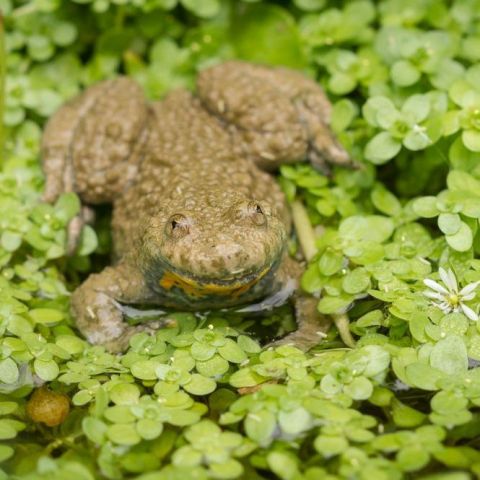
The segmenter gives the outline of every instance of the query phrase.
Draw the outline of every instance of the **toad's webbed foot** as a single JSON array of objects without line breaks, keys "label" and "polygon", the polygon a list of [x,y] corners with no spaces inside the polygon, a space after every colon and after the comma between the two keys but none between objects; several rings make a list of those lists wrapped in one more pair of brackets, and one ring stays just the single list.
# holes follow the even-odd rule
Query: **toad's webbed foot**
[{"label": "toad's webbed foot", "polygon": [[297,329],[283,337],[268,344],[267,346],[277,347],[283,345],[292,345],[303,351],[307,351],[319,344],[325,337],[332,324],[331,320],[326,316],[320,314],[317,309],[318,299],[299,293],[294,301],[295,312],[297,324]]},{"label": "toad's webbed foot", "polygon": [[330,318],[319,313],[317,309],[318,299],[300,290],[300,279],[304,271],[304,266],[286,254],[283,259],[279,269],[276,275],[276,280],[279,285],[286,285],[293,281],[296,287],[296,291],[291,298],[295,311],[295,315],[297,324],[297,329],[283,337],[266,345],[266,347],[273,347],[290,344],[304,351],[307,351],[320,343],[328,331],[332,323]]},{"label": "toad's webbed foot", "polygon": [[152,332],[170,323],[170,319],[150,322],[141,325],[131,326],[125,322],[123,313],[119,302],[132,303],[149,300],[149,293],[140,274],[135,270],[131,271],[126,265],[121,264],[115,267],[108,267],[99,274],[93,274],[73,293],[71,304],[78,328],[90,343],[104,345],[110,352],[121,352],[127,348],[130,339],[135,333],[143,331]]},{"label": "toad's webbed foot", "polygon": [[268,170],[273,170],[283,163],[288,163],[308,159],[315,166],[323,170],[329,170],[329,164],[353,166],[348,154],[338,142],[330,129],[331,106],[327,98],[318,84],[301,73],[283,68],[273,68],[236,61],[231,61],[202,71],[198,78],[198,95],[208,110],[226,122],[239,154],[249,157],[259,166]]}]

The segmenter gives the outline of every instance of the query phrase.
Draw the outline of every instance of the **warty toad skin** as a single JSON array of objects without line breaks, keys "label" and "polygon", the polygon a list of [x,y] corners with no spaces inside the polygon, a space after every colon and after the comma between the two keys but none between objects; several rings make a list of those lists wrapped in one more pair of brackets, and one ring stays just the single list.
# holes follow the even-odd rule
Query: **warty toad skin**
[{"label": "warty toad skin", "polygon": [[[232,60],[203,71],[199,74],[196,94],[183,90],[172,91],[163,101],[147,103],[139,86],[132,80],[122,77],[95,85],[62,107],[49,121],[44,133],[42,148],[43,167],[46,175],[45,199],[52,202],[63,192],[76,191],[85,205],[113,203],[113,264],[98,274],[92,274],[72,295],[72,309],[78,328],[91,343],[104,345],[113,352],[125,349],[132,334],[142,330],[153,331],[163,325],[160,321],[131,327],[124,320],[121,304],[150,304],[196,311],[256,303],[282,290],[286,283],[298,280],[303,268],[286,254],[286,242],[292,228],[285,197],[271,174],[283,163],[307,160],[322,169],[330,164],[349,165],[349,157],[333,136],[329,127],[330,106],[319,85],[297,72],[281,68],[271,68]],[[283,340],[306,349],[317,343],[329,323],[316,312],[316,299],[298,292],[293,296],[299,328]],[[71,226],[71,236],[81,221],[79,216]]]}]

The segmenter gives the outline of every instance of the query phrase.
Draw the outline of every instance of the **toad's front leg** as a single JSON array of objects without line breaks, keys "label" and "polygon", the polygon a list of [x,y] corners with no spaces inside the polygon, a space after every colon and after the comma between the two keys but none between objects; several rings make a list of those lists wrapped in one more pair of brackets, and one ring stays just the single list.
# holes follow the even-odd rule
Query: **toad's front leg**
[{"label": "toad's front leg", "polygon": [[124,320],[120,302],[133,303],[148,302],[151,296],[140,273],[134,271],[126,264],[120,264],[114,267],[108,267],[98,274],[93,274],[79,287],[75,291],[72,296],[71,303],[72,312],[78,328],[90,343],[104,345],[106,349],[112,352],[119,352],[126,349],[132,335],[140,331],[152,332],[161,327],[163,322],[150,322],[144,325],[130,326]]}]

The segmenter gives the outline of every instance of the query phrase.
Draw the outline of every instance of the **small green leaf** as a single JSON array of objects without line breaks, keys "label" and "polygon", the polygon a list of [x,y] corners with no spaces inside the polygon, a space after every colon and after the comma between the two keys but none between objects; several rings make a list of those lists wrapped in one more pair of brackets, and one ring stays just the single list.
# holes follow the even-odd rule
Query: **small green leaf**
[{"label": "small green leaf", "polygon": [[422,468],[427,465],[430,460],[430,456],[429,452],[420,446],[406,446],[399,451],[396,457],[396,460],[403,470],[409,472],[420,470]]},{"label": "small green leaf", "polygon": [[10,358],[6,358],[8,359],[0,360],[0,381],[7,384],[11,384],[15,383],[18,379],[19,375],[19,371],[16,362]]},{"label": "small green leaf", "polygon": [[285,433],[292,435],[297,435],[304,431],[308,430],[312,425],[313,420],[307,410],[301,407],[287,412],[283,411],[279,413],[278,418],[280,426]]},{"label": "small green leaf", "polygon": [[268,465],[271,470],[276,476],[282,480],[292,480],[298,476],[299,472],[296,458],[293,455],[286,452],[278,451],[273,451],[268,453],[267,457],[267,461]]},{"label": "small green leaf", "polygon": [[248,358],[247,357],[246,353],[240,348],[236,342],[230,339],[227,339],[225,344],[218,348],[218,352],[223,358],[231,363],[241,363]]},{"label": "small green leaf", "polygon": [[138,387],[134,384],[121,383],[116,385],[110,390],[109,395],[111,400],[117,405],[129,405],[137,403],[140,396],[140,392]]},{"label": "small green leaf", "polygon": [[11,439],[16,437],[17,433],[17,431],[10,421],[7,419],[0,419],[0,440],[6,440]]},{"label": "small green leaf", "polygon": [[163,424],[159,420],[155,419],[144,418],[137,421],[136,428],[137,432],[143,439],[148,440],[152,440],[160,436],[163,431]]},{"label": "small green leaf", "polygon": [[137,433],[135,424],[114,424],[109,426],[106,433],[108,438],[113,442],[119,445],[134,445],[140,442],[142,437]]},{"label": "small green leaf", "polygon": [[261,350],[261,348],[257,341],[246,335],[239,335],[237,339],[237,342],[240,348],[247,353],[259,353]]},{"label": "small green leaf", "polygon": [[199,374],[192,374],[190,381],[182,387],[188,392],[195,395],[206,395],[214,391],[216,387],[216,382],[212,379]]},{"label": "small green leaf", "polygon": [[157,378],[156,370],[159,364],[159,362],[152,360],[141,360],[134,363],[131,367],[131,372],[133,376],[142,380],[156,380]]},{"label": "small green leaf", "polygon": [[219,355],[215,355],[212,358],[203,362],[197,361],[196,366],[197,372],[206,377],[214,377],[222,375],[228,371],[229,367],[229,363]]},{"label": "small green leaf", "polygon": [[352,303],[355,297],[340,296],[336,297],[327,296],[323,296],[318,304],[318,311],[323,314],[337,314],[344,313]]},{"label": "small green leaf", "polygon": [[418,197],[413,203],[413,209],[416,214],[422,217],[427,218],[431,218],[436,217],[439,213],[437,206],[437,198],[433,196],[427,196],[423,197]]},{"label": "small green leaf", "polygon": [[372,192],[371,197],[373,203],[378,210],[384,214],[392,216],[396,216],[401,214],[402,210],[401,204],[397,198],[390,192],[384,188],[379,185],[377,185]]},{"label": "small green leaf", "polygon": [[48,381],[52,381],[58,376],[59,372],[59,368],[56,362],[53,360],[44,361],[37,358],[34,362],[34,369],[36,374],[43,380]]},{"label": "small green leaf", "polygon": [[358,294],[365,291],[369,289],[370,285],[370,276],[364,268],[357,268],[347,274],[343,279],[342,284],[343,290],[349,294]]},{"label": "small green leaf", "polygon": [[445,213],[441,213],[438,218],[438,225],[440,229],[443,233],[447,235],[451,235],[456,234],[459,230],[461,226],[461,217],[457,214]]},{"label": "small green leaf", "polygon": [[87,416],[82,421],[82,429],[88,438],[88,439],[97,444],[102,444],[104,440],[107,429],[107,425],[103,422],[95,417]]},{"label": "small green leaf", "polygon": [[452,335],[451,336],[439,341],[433,348],[430,357],[430,362],[431,366],[449,375],[460,375],[467,371],[468,367],[468,359],[467,350],[464,342],[461,337]]},{"label": "small green leaf", "polygon": [[95,231],[90,225],[85,225],[82,230],[79,241],[79,245],[77,251],[76,250],[77,255],[81,256],[85,256],[89,255],[95,251],[98,246],[98,239]]},{"label": "small green leaf", "polygon": [[245,420],[245,431],[249,438],[256,442],[261,446],[266,447],[271,443],[276,426],[276,420],[274,414],[266,410],[261,410],[254,412],[248,414]]},{"label": "small green leaf", "polygon": [[465,130],[462,134],[462,139],[464,144],[466,148],[474,152],[480,152],[480,132],[476,130]]},{"label": "small green leaf", "polygon": [[350,384],[345,385],[343,391],[354,400],[365,400],[369,398],[373,392],[373,386],[371,382],[367,378],[363,377],[355,377]]},{"label": "small green leaf", "polygon": [[19,248],[22,242],[22,236],[18,233],[7,230],[2,233],[0,240],[0,245],[8,252],[13,252]]},{"label": "small green leaf", "polygon": [[399,86],[404,87],[410,86],[416,83],[420,79],[421,73],[411,62],[404,60],[398,60],[392,67],[390,73],[393,82]]},{"label": "small green leaf", "polygon": [[392,234],[394,230],[394,224],[391,218],[377,215],[362,215],[364,216],[355,215],[347,218],[342,221],[339,227],[339,233],[342,238],[353,241],[369,241],[381,243],[388,239]]},{"label": "small green leaf", "polygon": [[384,164],[394,157],[400,152],[402,145],[400,141],[394,138],[387,132],[380,132],[368,142],[365,148],[365,157],[373,163],[377,165]]},{"label": "small green leaf", "polygon": [[59,322],[64,319],[65,316],[63,312],[61,311],[49,308],[37,308],[29,311],[29,315],[32,320],[36,323],[43,324],[51,324]]},{"label": "small green leaf", "polygon": [[461,221],[459,230],[454,234],[445,236],[446,240],[450,247],[457,251],[462,252],[466,252],[471,248],[473,241],[473,235],[471,230],[469,226],[465,222]]},{"label": "small green leaf", "polygon": [[327,249],[321,256],[318,262],[318,267],[321,274],[328,276],[334,275],[337,272],[342,268],[344,261],[344,257],[342,253],[331,249]]},{"label": "small green leaf", "polygon": [[348,448],[348,442],[343,436],[323,435],[319,435],[314,442],[314,446],[317,451],[323,456],[327,458],[340,454]]}]

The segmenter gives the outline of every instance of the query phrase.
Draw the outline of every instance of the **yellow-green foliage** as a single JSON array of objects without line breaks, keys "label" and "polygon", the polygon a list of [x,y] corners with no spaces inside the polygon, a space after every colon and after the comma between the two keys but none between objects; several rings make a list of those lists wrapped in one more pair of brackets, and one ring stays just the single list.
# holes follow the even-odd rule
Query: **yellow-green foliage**
[{"label": "yellow-green foliage", "polygon": [[[408,478],[463,480],[480,475],[480,294],[480,233],[480,2],[476,0],[295,0],[289,1],[175,0],[0,0],[6,28],[7,76],[4,118],[7,154],[0,175],[0,479],[25,480],[162,479],[397,479]],[[191,88],[199,68],[233,57],[299,68],[319,80],[333,101],[333,128],[362,169],[336,171],[328,178],[305,165],[283,167],[279,179],[289,199],[302,201],[318,234],[316,251],[301,286],[320,298],[318,308],[324,314],[348,314],[356,348],[346,348],[334,328],[317,348],[305,355],[291,346],[263,351],[259,345],[273,332],[280,334],[294,327],[287,306],[266,319],[220,313],[199,316],[178,312],[171,315],[178,325],[152,335],[136,334],[127,353],[116,357],[88,344],[77,334],[69,310],[69,294],[87,274],[108,262],[108,212],[101,211],[95,229],[85,233],[77,256],[65,257],[66,226],[80,207],[74,194],[63,195],[54,206],[40,202],[43,180],[39,165],[39,142],[44,122],[58,106],[92,83],[124,72],[137,80],[150,98],[159,98],[176,86]],[[43,384],[63,403],[60,417],[47,417],[53,426],[67,413],[64,394],[72,400],[67,421],[52,428],[43,424],[43,410],[31,422],[25,410],[33,389]]]}]

